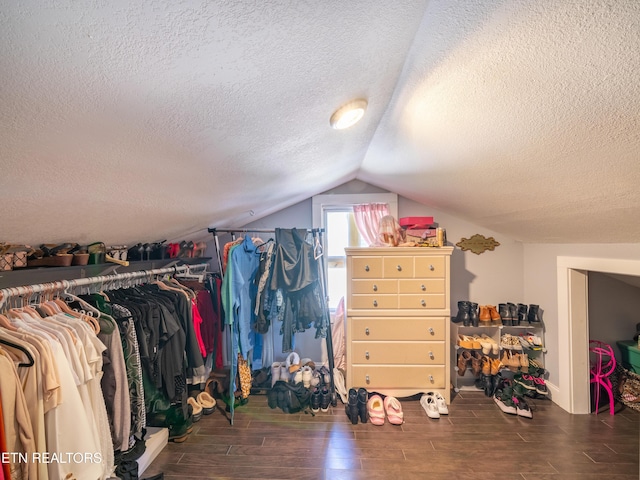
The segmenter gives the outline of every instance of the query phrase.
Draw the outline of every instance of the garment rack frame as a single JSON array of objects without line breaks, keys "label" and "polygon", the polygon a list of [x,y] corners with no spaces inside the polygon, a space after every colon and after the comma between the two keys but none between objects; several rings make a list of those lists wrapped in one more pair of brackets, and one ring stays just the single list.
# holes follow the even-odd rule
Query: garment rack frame
[{"label": "garment rack frame", "polygon": [[[327,333],[325,339],[329,366],[330,382],[330,394],[332,407],[337,405],[337,397],[334,376],[334,354],[333,349],[331,319],[328,304],[328,299],[325,268],[325,255],[320,255],[317,259],[320,278],[320,284],[323,301],[323,313],[326,317],[327,329]],[[230,233],[234,241],[236,233],[276,233],[276,228],[253,228],[249,227],[235,228],[215,228],[209,228],[207,231],[213,235],[216,258],[218,264],[220,277],[223,278],[222,259],[218,233]],[[310,233],[322,244],[322,235],[326,230],[323,228],[296,228],[296,230],[304,231],[308,234]]]}]

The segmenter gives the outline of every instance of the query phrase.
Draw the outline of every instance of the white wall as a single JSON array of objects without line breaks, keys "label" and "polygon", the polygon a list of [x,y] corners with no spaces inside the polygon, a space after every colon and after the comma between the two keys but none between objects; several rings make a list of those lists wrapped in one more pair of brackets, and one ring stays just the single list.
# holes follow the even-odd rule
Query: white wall
[{"label": "white wall", "polygon": [[636,330],[636,324],[640,322],[640,289],[606,274],[591,271],[588,276],[588,295],[589,329],[590,339],[598,340],[611,345],[616,353],[616,358],[620,361],[620,354],[616,342],[620,340],[632,340]]},{"label": "white wall", "polygon": [[[399,217],[408,216],[433,216],[436,223],[446,229],[448,244],[453,245],[464,237],[468,238],[477,233],[488,237],[492,236],[501,244],[493,251],[487,251],[479,255],[456,248],[451,258],[451,311],[454,316],[457,312],[457,301],[468,300],[482,304],[495,304],[507,302],[536,303],[524,297],[523,276],[523,248],[522,244],[483,228],[403,197],[399,197]],[[304,228],[312,226],[312,213],[311,198],[244,226],[249,232],[251,228]],[[342,185],[322,194],[369,193],[388,193],[384,190],[357,180]],[[319,343],[310,332],[299,336],[297,350],[303,355],[319,360]],[[279,353],[279,339],[275,339],[276,353]]]}]

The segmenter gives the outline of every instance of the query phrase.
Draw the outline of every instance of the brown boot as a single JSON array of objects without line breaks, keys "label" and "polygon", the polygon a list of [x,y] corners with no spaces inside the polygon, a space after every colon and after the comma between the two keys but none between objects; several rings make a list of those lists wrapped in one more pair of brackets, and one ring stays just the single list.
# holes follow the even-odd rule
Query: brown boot
[{"label": "brown boot", "polygon": [[482,363],[483,355],[479,353],[481,352],[476,351],[472,351],[474,352],[471,352],[471,370],[474,376],[479,377],[482,371]]},{"label": "brown boot", "polygon": [[479,320],[481,323],[484,322],[491,322],[491,317],[488,306],[484,305],[480,305],[479,308]]},{"label": "brown boot", "polygon": [[468,363],[470,362],[472,358],[470,352],[466,350],[463,350],[459,353],[457,362],[458,372],[458,376],[464,376],[467,368]]},{"label": "brown boot", "polygon": [[491,359],[487,356],[483,356],[482,359],[481,363],[482,369],[482,374],[488,376],[492,375],[491,374]]},{"label": "brown boot", "polygon": [[490,318],[493,323],[501,324],[501,317],[495,305],[487,305],[487,307],[489,311]]}]

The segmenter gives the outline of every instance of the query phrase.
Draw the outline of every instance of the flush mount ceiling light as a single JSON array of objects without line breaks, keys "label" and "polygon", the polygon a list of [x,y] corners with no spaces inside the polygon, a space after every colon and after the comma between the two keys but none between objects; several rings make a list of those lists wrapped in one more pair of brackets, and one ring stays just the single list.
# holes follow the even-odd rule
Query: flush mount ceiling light
[{"label": "flush mount ceiling light", "polygon": [[350,127],[359,121],[363,116],[367,107],[367,101],[363,99],[359,99],[350,102],[342,106],[331,116],[330,121],[331,126],[335,129],[345,129]]}]

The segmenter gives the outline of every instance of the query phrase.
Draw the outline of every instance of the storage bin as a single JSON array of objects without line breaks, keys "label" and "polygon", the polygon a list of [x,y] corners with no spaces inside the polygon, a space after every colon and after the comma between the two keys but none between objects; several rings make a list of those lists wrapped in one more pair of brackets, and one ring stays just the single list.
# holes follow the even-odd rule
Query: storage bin
[{"label": "storage bin", "polygon": [[624,368],[640,375],[640,350],[637,345],[637,343],[631,340],[626,341],[620,341],[616,342],[621,354],[621,362]]}]

